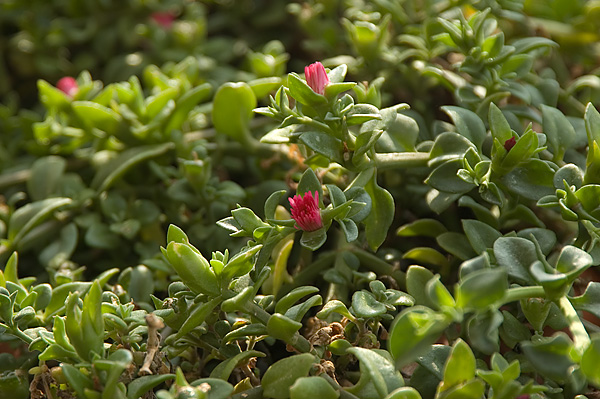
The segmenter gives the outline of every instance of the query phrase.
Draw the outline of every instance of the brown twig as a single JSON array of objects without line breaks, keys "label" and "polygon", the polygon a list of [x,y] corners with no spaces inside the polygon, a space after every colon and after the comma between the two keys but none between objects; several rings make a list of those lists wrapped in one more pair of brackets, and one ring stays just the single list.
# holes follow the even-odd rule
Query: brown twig
[{"label": "brown twig", "polygon": [[146,323],[148,327],[148,335],[146,356],[143,364],[138,374],[141,375],[148,375],[153,374],[150,368],[155,356],[159,349],[160,338],[158,330],[164,327],[164,323],[158,317],[151,313],[145,317]]}]

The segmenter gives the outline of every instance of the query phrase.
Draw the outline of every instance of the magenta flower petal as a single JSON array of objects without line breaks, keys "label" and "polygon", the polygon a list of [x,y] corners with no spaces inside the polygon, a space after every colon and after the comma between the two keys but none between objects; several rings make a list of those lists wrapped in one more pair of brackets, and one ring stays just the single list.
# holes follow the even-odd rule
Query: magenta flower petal
[{"label": "magenta flower petal", "polygon": [[56,87],[60,90],[62,91],[69,96],[72,97],[77,93],[78,89],[78,85],[76,81],[73,77],[67,77],[69,76],[61,78],[58,82],[57,81]]},{"label": "magenta flower petal", "polygon": [[510,139],[506,140],[504,144],[504,148],[505,148],[507,152],[511,150],[514,146],[516,144],[516,140],[515,137],[511,137]]},{"label": "magenta flower petal", "polygon": [[169,12],[155,12],[151,14],[151,16],[152,20],[161,26],[165,29],[170,29],[175,19],[175,15]]},{"label": "magenta flower petal", "polygon": [[311,88],[315,92],[319,94],[324,94],[324,89],[326,85],[330,83],[328,76],[323,66],[319,61],[305,67],[305,74],[307,83]]},{"label": "magenta flower petal", "polygon": [[304,197],[297,195],[289,199],[291,206],[291,214],[296,223],[298,228],[304,231],[314,231],[320,229],[323,225],[320,208],[318,204],[319,200],[318,192],[313,193],[309,191],[304,194]]}]

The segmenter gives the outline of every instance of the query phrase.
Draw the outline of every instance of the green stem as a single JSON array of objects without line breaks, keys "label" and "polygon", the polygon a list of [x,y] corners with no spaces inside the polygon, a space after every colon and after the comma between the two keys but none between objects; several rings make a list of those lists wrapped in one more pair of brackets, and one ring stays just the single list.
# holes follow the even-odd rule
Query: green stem
[{"label": "green stem", "polygon": [[377,153],[374,157],[375,166],[380,170],[403,168],[423,167],[427,166],[430,156],[429,152],[400,152],[396,153]]},{"label": "green stem", "polygon": [[563,314],[566,318],[569,324],[569,328],[573,336],[574,346],[580,355],[582,355],[589,345],[591,341],[589,336],[579,316],[567,296],[564,296],[559,299],[558,304]]},{"label": "green stem", "polygon": [[503,304],[505,304],[523,299],[534,298],[545,298],[546,294],[542,286],[529,286],[527,287],[520,287],[508,289],[505,296],[503,300]]},{"label": "green stem", "polygon": [[4,174],[0,177],[0,189],[17,184],[23,183],[27,181],[31,174],[31,169],[24,169],[26,170],[21,170],[10,173]]},{"label": "green stem", "polygon": [[335,133],[331,128],[330,126],[324,123],[318,121],[309,117],[303,116],[297,118],[300,123],[318,128],[318,129],[330,134],[335,135]]},{"label": "green stem", "polygon": [[26,343],[30,345],[33,340],[33,339],[22,332],[19,328],[15,326],[11,331],[10,329],[10,333],[14,335]]}]

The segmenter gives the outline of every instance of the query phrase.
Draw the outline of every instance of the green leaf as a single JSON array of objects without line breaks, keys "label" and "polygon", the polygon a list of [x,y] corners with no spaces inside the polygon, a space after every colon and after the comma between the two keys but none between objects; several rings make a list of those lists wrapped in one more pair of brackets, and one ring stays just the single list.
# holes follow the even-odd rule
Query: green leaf
[{"label": "green leaf", "polygon": [[155,387],[168,380],[175,378],[175,374],[164,374],[160,375],[152,375],[142,376],[135,379],[128,384],[127,389],[127,399],[137,399],[153,389]]},{"label": "green leaf", "polygon": [[225,134],[242,143],[246,143],[251,138],[248,125],[253,116],[253,111],[257,104],[257,99],[249,85],[243,82],[233,83],[228,83],[222,84],[217,91],[213,100],[212,120],[215,128],[219,133]]},{"label": "green leaf", "polygon": [[486,136],[486,129],[484,124],[477,114],[464,108],[455,106],[442,106],[442,110],[447,113],[456,126],[458,133],[470,140],[480,151],[484,140]]},{"label": "green leaf", "polygon": [[522,163],[501,179],[509,190],[528,199],[537,200],[547,195],[555,194],[553,179],[555,171],[547,162],[537,159],[530,159],[526,162]]},{"label": "green leaf", "polygon": [[319,295],[314,295],[303,302],[292,307],[287,311],[286,310],[285,316],[293,320],[298,322],[302,322],[302,320],[311,307],[318,306],[322,305],[322,297]]},{"label": "green leaf", "polygon": [[460,194],[466,193],[472,190],[475,186],[475,184],[467,182],[462,179],[458,176],[458,171],[463,168],[463,163],[462,159],[454,159],[444,163],[435,168],[424,182],[434,188],[445,193]]},{"label": "green leaf", "polygon": [[87,390],[93,390],[93,383],[92,379],[88,376],[84,374],[77,368],[70,364],[66,363],[63,363],[60,365],[64,375],[68,382],[69,386],[77,393],[79,397],[84,398],[86,397],[85,392]]},{"label": "green leaf", "polygon": [[462,222],[463,228],[468,239],[476,253],[483,253],[487,248],[492,248],[495,241],[503,235],[500,232],[487,224],[477,220],[465,219]]},{"label": "green leaf", "polygon": [[541,332],[546,324],[550,310],[552,302],[549,300],[541,298],[530,298],[526,299],[523,299],[519,302],[523,313],[533,328],[537,332]]},{"label": "green leaf", "polygon": [[537,260],[536,249],[534,243],[529,240],[519,237],[500,237],[494,242],[493,249],[498,264],[506,269],[510,277],[521,283],[528,283],[532,281],[529,271],[531,265]]},{"label": "green leaf", "polygon": [[355,318],[349,311],[344,303],[338,300],[329,300],[317,314],[316,316],[321,319],[326,319],[333,313],[337,313],[351,320],[355,320]]},{"label": "green leaf", "polygon": [[155,95],[146,98],[145,105],[145,115],[149,121],[150,120],[154,119],[161,110],[166,107],[169,102],[173,101],[178,94],[179,90],[175,88],[169,88],[162,91]]},{"label": "green leaf", "polygon": [[589,379],[591,383],[597,387],[600,386],[600,362],[597,361],[600,357],[600,336],[595,336],[588,347],[585,351],[582,357],[580,365],[581,365],[581,369],[585,376]]},{"label": "green leaf", "polygon": [[490,103],[488,118],[492,135],[492,137],[498,139],[501,144],[513,137],[511,128],[508,122],[500,109],[493,103]]},{"label": "green leaf", "polygon": [[255,350],[248,350],[237,354],[231,358],[221,362],[213,369],[210,375],[210,378],[223,380],[227,381],[235,368],[239,365],[246,363],[250,358],[255,357],[263,357],[267,356],[263,353]]},{"label": "green leaf", "polygon": [[286,342],[290,342],[299,329],[302,327],[302,323],[294,320],[282,314],[274,313],[269,319],[267,326],[267,330],[270,335],[277,339],[282,340]]},{"label": "green leaf", "polygon": [[435,312],[429,308],[422,306],[415,306],[403,310],[392,323],[389,335],[388,349],[396,361],[396,367],[399,368],[413,361],[419,356],[426,352],[430,347],[439,337],[442,332],[450,325],[451,321],[448,317]]},{"label": "green leaf", "polygon": [[313,376],[309,377],[302,377],[297,379],[289,389],[290,397],[292,399],[313,399],[317,398],[328,399],[337,399],[340,395],[339,391],[335,390],[324,378]]},{"label": "green leaf", "polygon": [[221,278],[226,281],[232,278],[242,276],[250,272],[254,265],[252,260],[255,254],[263,248],[261,244],[246,248],[230,259],[221,271]]},{"label": "green leaf", "polygon": [[416,221],[402,226],[396,231],[396,235],[404,237],[422,236],[435,238],[448,231],[442,223],[437,220],[433,219],[420,219]]},{"label": "green leaf", "polygon": [[253,233],[255,229],[262,227],[269,227],[250,209],[245,207],[241,207],[231,211],[231,213],[236,222],[242,227],[242,229],[249,233]]},{"label": "green leaf", "polygon": [[338,83],[343,82],[347,73],[347,69],[348,69],[346,64],[340,64],[340,65],[330,70],[327,75],[331,83]]},{"label": "green leaf", "polygon": [[275,213],[276,209],[280,202],[282,197],[287,193],[287,190],[281,190],[272,193],[266,200],[264,205],[264,209],[265,219],[269,220],[270,219],[275,219]]},{"label": "green leaf", "polygon": [[294,289],[277,301],[275,308],[275,312],[283,314],[299,300],[305,296],[315,293],[320,291],[319,288],[310,286],[302,286]]},{"label": "green leaf", "polygon": [[249,337],[254,337],[264,335],[268,335],[268,330],[263,324],[259,323],[254,323],[252,324],[247,324],[240,327],[227,333],[223,338],[224,342],[228,343],[235,340],[242,339],[246,339]]},{"label": "green leaf", "polygon": [[484,310],[503,298],[508,288],[507,274],[505,270],[500,268],[484,270],[475,271],[469,274],[461,281],[457,289],[456,297],[457,305],[464,309]]},{"label": "green leaf", "polygon": [[302,246],[312,251],[316,251],[318,249],[326,242],[327,238],[327,231],[324,227],[314,231],[304,231],[301,238],[300,242]]},{"label": "green leaf", "polygon": [[135,147],[125,150],[116,157],[101,166],[96,173],[90,186],[100,192],[105,191],[110,187],[129,170],[136,165],[150,159],[166,153],[176,146],[169,142],[161,144]]},{"label": "green leaf", "polygon": [[62,109],[67,107],[72,100],[68,95],[59,89],[42,79],[37,79],[37,86],[41,103],[45,106],[46,109]]},{"label": "green leaf", "polygon": [[383,399],[422,399],[421,396],[417,390],[412,387],[402,387],[393,391],[387,396]]},{"label": "green leaf", "polygon": [[430,166],[436,166],[445,161],[457,159],[462,159],[469,148],[474,148],[474,145],[466,138],[454,132],[444,132],[436,136],[433,146],[430,151],[430,160],[429,162]]},{"label": "green leaf", "polygon": [[585,110],[584,120],[588,139],[588,145],[591,149],[594,141],[600,144],[600,113],[596,109],[592,103],[588,103]]},{"label": "green leaf", "polygon": [[340,82],[338,83],[330,83],[324,87],[324,96],[328,99],[334,99],[340,94],[344,92],[352,89],[357,84],[354,82]]},{"label": "green leaf", "polygon": [[412,265],[407,269],[406,282],[407,291],[415,300],[416,304],[430,307],[434,307],[434,304],[427,293],[426,288],[427,283],[434,278],[434,274],[428,269],[424,267],[416,265]]},{"label": "green leaf", "polygon": [[75,113],[81,120],[87,129],[97,128],[109,134],[114,134],[122,120],[122,117],[116,112],[111,109],[90,101],[74,101],[72,104],[72,108]]},{"label": "green leaf", "polygon": [[555,159],[561,159],[566,149],[570,148],[571,144],[575,140],[576,134],[574,128],[562,112],[555,108],[544,105],[541,106],[543,121],[543,128],[548,140],[549,148],[554,155]]},{"label": "green leaf", "polygon": [[579,296],[573,298],[569,298],[574,307],[578,310],[584,310],[591,313],[597,317],[600,317],[600,282],[591,281],[588,284],[583,294]]},{"label": "green leaf", "polygon": [[222,301],[222,297],[218,296],[209,301],[196,303],[191,307],[191,311],[189,315],[185,320],[183,324],[179,329],[176,335],[179,339],[182,337],[193,329],[202,324],[206,319]]},{"label": "green leaf", "polygon": [[573,349],[573,343],[565,332],[558,332],[551,337],[539,337],[534,341],[521,342],[521,347],[526,357],[535,369],[543,375],[558,382],[565,382],[571,372],[571,368],[573,364],[570,354]]},{"label": "green leaf", "polygon": [[394,106],[380,110],[381,121],[375,121],[372,125],[365,125],[365,129],[368,126],[372,130],[383,130],[383,133],[379,139],[375,147],[378,152],[392,152],[415,151],[415,147],[419,134],[419,126],[413,118],[398,112],[402,109],[398,106]]},{"label": "green leaf", "polygon": [[304,196],[308,191],[312,192],[313,196],[317,191],[319,194],[319,203],[321,204],[323,200],[323,191],[321,183],[312,168],[308,168],[302,175],[298,184],[296,191],[298,195]]},{"label": "green leaf", "polygon": [[460,233],[452,232],[447,232],[439,235],[436,239],[438,245],[446,251],[462,260],[468,260],[478,255],[476,253],[473,249],[471,244],[465,235]]},{"label": "green leaf", "polygon": [[13,247],[18,246],[20,241],[36,226],[58,209],[72,202],[71,198],[55,197],[29,203],[19,208],[10,216],[7,236]]},{"label": "green leaf", "polygon": [[265,97],[270,93],[275,91],[281,87],[283,80],[282,78],[273,76],[274,77],[266,77],[252,80],[252,81],[247,82],[253,91],[257,99]]},{"label": "green leaf", "polygon": [[404,386],[404,381],[399,371],[397,371],[387,352],[358,347],[354,347],[347,350],[347,352],[352,354],[359,360],[361,373],[359,381],[352,387],[345,388],[347,391],[361,398],[371,399],[383,398],[391,391]]},{"label": "green leaf", "polygon": [[168,260],[184,283],[195,292],[215,296],[220,293],[220,288],[215,274],[208,262],[201,254],[193,249],[190,245],[182,244],[173,241],[167,246],[166,255]]},{"label": "green leaf", "polygon": [[593,259],[588,253],[579,248],[570,245],[566,245],[561,250],[556,263],[556,270],[560,273],[566,273],[571,281],[575,279],[579,275],[593,264]]},{"label": "green leaf", "polygon": [[279,360],[270,366],[265,373],[262,379],[262,384],[264,396],[276,399],[285,399],[289,397],[289,389],[295,382],[299,378],[307,376],[313,365],[318,362],[314,355],[307,353],[292,356]]},{"label": "green leaf", "polygon": [[504,320],[502,313],[496,310],[491,310],[484,313],[477,313],[470,318],[467,324],[467,332],[471,345],[476,349],[487,355],[490,355],[495,352],[499,352],[499,328],[502,324]]},{"label": "green leaf", "polygon": [[208,82],[203,84],[189,90],[175,101],[175,109],[170,115],[169,119],[164,129],[165,132],[170,132],[174,130],[179,130],[188,117],[193,108],[209,96],[211,90],[211,86]]},{"label": "green leaf", "polygon": [[104,352],[104,325],[101,308],[101,298],[102,292],[98,280],[95,280],[83,301],[83,306],[81,310],[79,307],[79,296],[77,293],[69,295],[66,306],[66,317],[65,322],[66,330],[69,340],[81,358],[86,361],[91,361],[94,356],[98,355],[102,356]]},{"label": "green leaf", "polygon": [[434,308],[440,310],[451,309],[455,308],[456,304],[454,299],[446,287],[442,283],[440,280],[440,276],[436,275],[428,281],[425,287],[425,291],[430,301],[434,304]]},{"label": "green leaf", "polygon": [[371,249],[374,251],[381,246],[387,237],[388,231],[393,221],[395,208],[393,196],[385,189],[377,185],[377,176],[374,172],[373,176],[364,187],[371,198],[372,204],[370,213],[365,220],[367,241]]},{"label": "green leaf", "polygon": [[338,139],[331,136],[325,133],[316,131],[311,131],[302,133],[299,138],[301,142],[314,151],[325,156],[332,161],[340,163],[343,162],[343,151],[344,151],[342,142]]},{"label": "green leaf", "polygon": [[365,290],[361,290],[354,293],[352,297],[352,305],[353,313],[357,316],[361,318],[371,318],[379,316],[386,313],[387,309],[385,305],[376,300],[375,296],[371,293]]},{"label": "green leaf", "polygon": [[36,160],[31,167],[31,175],[27,182],[27,190],[33,201],[36,201],[48,198],[56,193],[57,185],[65,170],[66,166],[66,161],[64,158],[56,156],[47,156]]},{"label": "green leaf", "polygon": [[411,259],[416,261],[421,264],[434,265],[439,268],[443,268],[449,265],[448,260],[445,256],[438,251],[432,248],[428,247],[417,247],[411,249],[405,253],[402,257],[404,259]]},{"label": "green leaf", "polygon": [[288,80],[287,80],[290,93],[292,97],[301,103],[305,105],[314,106],[326,103],[326,98],[322,95],[315,93],[308,85],[304,80],[300,78],[297,74],[292,72],[288,76]]},{"label": "green leaf", "polygon": [[475,377],[476,366],[475,357],[468,344],[459,338],[452,347],[452,350],[444,368],[443,383],[440,387],[440,392],[463,383]]}]

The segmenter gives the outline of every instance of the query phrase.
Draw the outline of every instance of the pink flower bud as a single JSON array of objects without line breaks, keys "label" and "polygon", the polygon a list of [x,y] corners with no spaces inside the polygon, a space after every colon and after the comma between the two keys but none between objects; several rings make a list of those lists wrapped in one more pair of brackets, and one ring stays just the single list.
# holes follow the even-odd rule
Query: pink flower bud
[{"label": "pink flower bud", "polygon": [[175,15],[169,12],[155,12],[151,14],[151,16],[152,20],[161,26],[165,29],[170,29],[175,19]]},{"label": "pink flower bud", "polygon": [[515,137],[511,137],[510,139],[506,140],[504,144],[504,148],[505,148],[507,152],[511,150],[514,146],[516,144],[516,140]]},{"label": "pink flower bud", "polygon": [[291,206],[291,214],[297,225],[296,227],[304,231],[314,231],[319,229],[323,226],[320,209],[318,204],[319,200],[318,192],[315,192],[314,197],[311,191],[304,193],[304,197],[297,195],[289,199]]},{"label": "pink flower bud", "polygon": [[62,91],[69,96],[72,97],[77,93],[78,89],[78,85],[76,81],[73,77],[63,77],[57,82],[56,87],[60,90]]},{"label": "pink flower bud", "polygon": [[328,76],[323,66],[319,61],[305,67],[305,74],[307,83],[315,93],[323,95],[325,86],[330,83]]}]

